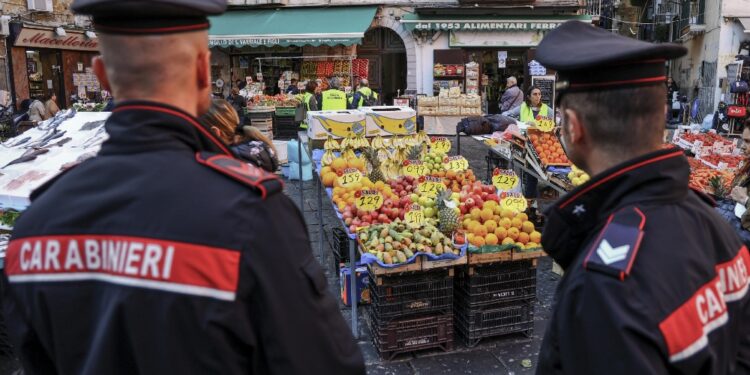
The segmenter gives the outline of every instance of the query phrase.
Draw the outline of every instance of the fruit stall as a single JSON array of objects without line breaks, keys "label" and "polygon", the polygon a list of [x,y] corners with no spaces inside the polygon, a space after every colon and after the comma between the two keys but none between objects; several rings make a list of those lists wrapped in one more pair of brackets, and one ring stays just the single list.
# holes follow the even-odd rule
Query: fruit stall
[{"label": "fruit stall", "polygon": [[372,333],[375,346],[384,358],[424,349],[452,350],[455,336],[471,347],[485,338],[512,333],[530,334],[533,327],[533,305],[536,295],[536,259],[543,255],[540,232],[529,216],[529,203],[517,190],[518,176],[507,171],[498,171],[491,184],[479,181],[464,156],[450,154],[452,141],[445,137],[430,137],[423,131],[417,132],[410,121],[414,113],[399,108],[400,120],[393,112],[387,115],[393,122],[379,118],[377,112],[349,113],[332,121],[327,114],[312,113],[308,116],[325,117],[300,135],[300,141],[311,154],[319,181],[318,217],[321,224],[323,204],[331,206],[340,221],[329,236],[334,258],[349,265],[341,271],[342,297],[352,308],[352,330],[357,336],[357,303],[366,303],[365,320]]}]

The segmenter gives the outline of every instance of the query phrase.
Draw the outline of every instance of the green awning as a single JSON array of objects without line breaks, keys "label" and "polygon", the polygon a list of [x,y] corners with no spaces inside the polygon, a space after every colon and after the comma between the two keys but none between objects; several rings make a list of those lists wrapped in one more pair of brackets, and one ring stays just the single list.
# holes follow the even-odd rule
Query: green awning
[{"label": "green awning", "polygon": [[315,46],[326,45],[331,46],[360,44],[366,30],[370,27],[377,10],[377,6],[357,7],[299,8],[291,8],[230,11],[222,15],[210,18],[209,46],[233,47],[249,46],[253,47],[264,46]]},{"label": "green awning", "polygon": [[558,16],[528,16],[506,17],[447,15],[429,15],[407,14],[400,21],[407,30],[429,30],[462,31],[503,32],[542,31],[548,31],[556,28],[568,20],[577,20],[590,23],[592,18],[588,15]]}]

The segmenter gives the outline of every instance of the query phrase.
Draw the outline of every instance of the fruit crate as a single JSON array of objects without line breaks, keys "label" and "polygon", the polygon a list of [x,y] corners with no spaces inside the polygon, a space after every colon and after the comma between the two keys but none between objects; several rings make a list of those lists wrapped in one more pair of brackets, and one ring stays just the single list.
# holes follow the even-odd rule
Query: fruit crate
[{"label": "fruit crate", "polygon": [[294,117],[280,117],[276,116],[274,120],[274,129],[276,138],[289,139],[293,139],[297,137],[299,129],[299,124],[294,121]]},{"label": "fruit crate", "polygon": [[453,269],[445,269],[429,272],[417,272],[391,276],[380,276],[371,274],[369,283],[372,301],[371,309],[373,317],[381,323],[400,318],[417,314],[440,313],[448,313],[452,312],[454,295],[453,284]]},{"label": "fruit crate", "polygon": [[526,300],[534,301],[536,297],[537,273],[536,262],[532,260],[524,260],[522,261],[505,262],[480,266],[470,266],[462,269],[458,269],[454,288],[455,292],[456,305],[464,309],[488,308],[498,304],[516,300]]},{"label": "fruit crate", "polygon": [[457,306],[454,312],[456,332],[461,336],[467,347],[475,347],[482,339],[516,333],[522,333],[528,337],[532,336],[534,324],[534,301],[513,301],[488,309],[479,310],[462,308]]},{"label": "fruit crate", "polygon": [[444,351],[453,350],[454,336],[453,314],[439,314],[413,318],[401,319],[381,324],[369,314],[365,319],[371,332],[374,345],[380,355],[383,359],[390,360],[400,354],[429,349],[440,349]]},{"label": "fruit crate", "polygon": [[329,231],[325,231],[331,251],[333,260],[334,270],[338,270],[341,263],[345,263],[348,264],[349,260],[349,252],[350,240],[345,231],[341,228],[331,228],[330,233]]},{"label": "fruit crate", "polygon": [[294,117],[296,113],[296,107],[277,107],[279,106],[275,107],[275,116],[278,117]]}]

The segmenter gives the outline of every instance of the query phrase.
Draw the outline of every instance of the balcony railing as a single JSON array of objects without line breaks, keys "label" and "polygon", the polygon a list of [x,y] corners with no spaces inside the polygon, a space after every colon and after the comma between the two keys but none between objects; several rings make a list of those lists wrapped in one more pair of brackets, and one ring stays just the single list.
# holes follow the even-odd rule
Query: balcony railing
[{"label": "balcony railing", "polygon": [[602,11],[602,0],[585,0],[585,7],[584,11],[586,15],[590,15],[593,20],[598,20],[601,15]]},{"label": "balcony railing", "polygon": [[705,0],[696,0],[692,1],[684,1],[682,5],[682,11],[680,16],[679,31],[679,36],[685,36],[692,33],[701,32],[705,31]]}]

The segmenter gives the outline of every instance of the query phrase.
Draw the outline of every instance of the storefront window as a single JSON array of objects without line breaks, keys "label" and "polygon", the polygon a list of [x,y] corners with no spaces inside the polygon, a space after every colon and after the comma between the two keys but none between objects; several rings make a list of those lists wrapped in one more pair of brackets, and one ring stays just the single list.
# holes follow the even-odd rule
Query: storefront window
[{"label": "storefront window", "polygon": [[57,51],[51,50],[26,50],[26,66],[29,88],[29,97],[41,99],[52,92],[57,93],[62,84],[59,81],[62,75],[61,68]]}]

